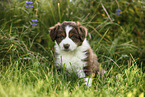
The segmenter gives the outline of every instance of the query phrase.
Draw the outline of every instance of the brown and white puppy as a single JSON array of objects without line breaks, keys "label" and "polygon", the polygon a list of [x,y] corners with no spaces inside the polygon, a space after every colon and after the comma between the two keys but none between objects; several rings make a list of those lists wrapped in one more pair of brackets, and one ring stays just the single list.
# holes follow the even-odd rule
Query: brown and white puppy
[{"label": "brown and white puppy", "polygon": [[50,27],[50,29],[49,33],[52,40],[53,41],[55,41],[55,50],[56,56],[55,63],[59,70],[59,68],[61,68],[65,67],[66,70],[71,74],[75,73],[79,78],[85,78],[83,79],[87,82],[84,83],[90,87],[92,83],[92,79],[91,76],[95,74],[99,74],[102,76],[104,72],[105,71],[101,68],[99,63],[98,63],[96,54],[94,53],[86,39],[87,33],[87,29],[78,22],[76,23],[72,21],[65,21],[61,24],[59,23],[52,27]]}]

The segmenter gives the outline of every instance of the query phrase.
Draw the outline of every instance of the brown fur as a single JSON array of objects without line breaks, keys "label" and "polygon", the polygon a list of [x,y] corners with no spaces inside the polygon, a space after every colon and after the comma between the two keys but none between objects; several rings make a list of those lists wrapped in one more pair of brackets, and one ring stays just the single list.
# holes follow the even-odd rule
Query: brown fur
[{"label": "brown fur", "polygon": [[49,28],[49,34],[53,42],[56,38],[56,36],[60,27],[60,25],[62,24],[58,23],[56,25]]},{"label": "brown fur", "polygon": [[56,40],[58,44],[64,39],[62,38],[65,38],[66,37],[64,29],[66,25],[72,26],[73,28],[71,32],[70,33],[69,37],[71,37],[73,34],[74,36],[72,40],[78,44],[78,46],[80,46],[86,37],[87,35],[87,29],[78,22],[76,23],[72,21],[64,21],[62,24],[58,23],[54,26],[52,27],[50,27],[49,32],[50,36],[52,40],[52,41]]},{"label": "brown fur", "polygon": [[86,75],[86,76],[90,76],[96,74],[94,75],[100,74],[100,78],[101,76],[102,78],[104,71],[101,67],[98,61],[97,60],[97,56],[96,55],[91,48],[86,51],[87,58],[83,60],[87,62],[87,66],[84,67],[84,71]]}]

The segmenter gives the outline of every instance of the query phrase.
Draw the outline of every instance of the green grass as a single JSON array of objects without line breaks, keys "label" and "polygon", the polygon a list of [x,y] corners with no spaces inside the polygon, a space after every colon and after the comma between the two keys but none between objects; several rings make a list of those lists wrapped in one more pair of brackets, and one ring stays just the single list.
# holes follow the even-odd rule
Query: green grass
[{"label": "green grass", "polygon": [[[119,0],[110,1],[106,0],[97,0],[99,1],[92,0],[90,3],[90,0],[72,0],[72,2],[69,0],[64,0],[63,2],[60,0],[32,0],[34,3],[34,9],[27,9],[25,6],[25,1],[20,0],[6,0],[4,1],[0,1],[0,21],[0,97],[15,97],[19,96],[26,97],[45,97],[49,96],[56,97],[54,96],[63,97],[71,96],[80,97],[81,96],[88,97],[144,97],[145,89],[144,90],[145,84],[145,65],[145,43],[144,41],[145,37],[144,22],[145,24],[144,15],[144,11],[145,13],[143,2],[145,1],[140,2],[136,0],[133,1]],[[79,78],[71,77],[73,78],[68,77],[62,73],[58,74],[54,65],[54,44],[51,40],[48,34],[49,27],[53,26],[56,22],[62,22],[65,20],[79,21],[88,28],[88,39],[92,48],[97,55],[98,56],[98,60],[104,69],[107,71],[103,79],[100,79],[99,76],[93,79],[93,85],[88,89]],[[31,26],[31,19],[38,19],[37,26]],[[120,8],[122,10],[119,16],[115,14],[117,8]]]},{"label": "green grass", "polygon": [[133,59],[129,61],[128,60],[127,68],[126,66],[122,66],[120,70],[118,67],[118,71],[115,71],[113,67],[109,70],[107,72],[104,79],[100,79],[99,77],[95,78],[94,79],[93,86],[89,88],[87,88],[82,84],[78,85],[79,78],[74,80],[70,78],[68,78],[64,75],[62,74],[58,75],[58,73],[54,70],[52,68],[48,68],[46,64],[42,65],[36,60],[38,59],[32,59],[36,61],[30,66],[24,66],[27,64],[20,62],[22,61],[17,61],[13,63],[9,64],[9,66],[1,66],[2,69],[0,73],[1,77],[0,82],[0,94],[2,97],[6,97],[8,96],[13,97],[17,97],[22,96],[27,97],[32,96],[30,97],[38,96],[36,97],[42,96],[40,97],[51,96],[57,96],[61,97],[74,96],[80,97],[81,96],[87,96],[85,97],[92,96],[90,97],[99,96],[106,97],[106,96],[110,97],[111,96],[126,96],[131,95],[133,95],[128,97],[134,97],[138,96],[145,91],[144,88],[145,84],[144,82],[145,78],[145,74],[138,68]]}]

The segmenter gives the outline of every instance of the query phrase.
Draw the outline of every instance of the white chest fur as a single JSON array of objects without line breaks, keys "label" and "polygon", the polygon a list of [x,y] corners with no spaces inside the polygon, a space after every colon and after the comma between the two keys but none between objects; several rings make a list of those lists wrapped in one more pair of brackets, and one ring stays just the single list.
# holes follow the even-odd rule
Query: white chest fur
[{"label": "white chest fur", "polygon": [[86,56],[86,52],[85,51],[90,47],[87,41],[85,40],[83,43],[83,44],[73,51],[69,51],[69,52],[61,50],[59,47],[59,44],[58,46],[56,42],[55,49],[55,50],[58,55],[56,57],[56,65],[60,67],[65,67],[65,68],[69,73],[73,73],[77,74],[80,78],[83,77],[85,77],[85,75],[83,71],[83,67],[86,65],[85,61],[82,60],[84,59],[88,56]]}]

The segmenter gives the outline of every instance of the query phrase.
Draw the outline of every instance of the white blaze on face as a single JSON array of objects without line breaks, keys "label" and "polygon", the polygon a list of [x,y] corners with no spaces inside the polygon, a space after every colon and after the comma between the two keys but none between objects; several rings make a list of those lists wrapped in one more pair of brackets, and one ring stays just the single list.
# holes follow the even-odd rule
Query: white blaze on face
[{"label": "white blaze on face", "polygon": [[62,50],[65,50],[64,46],[65,44],[69,44],[70,45],[68,49],[70,51],[72,51],[77,48],[77,44],[70,39],[69,37],[69,33],[72,29],[72,27],[68,25],[65,27],[66,36],[65,39],[63,39],[59,45]]}]

